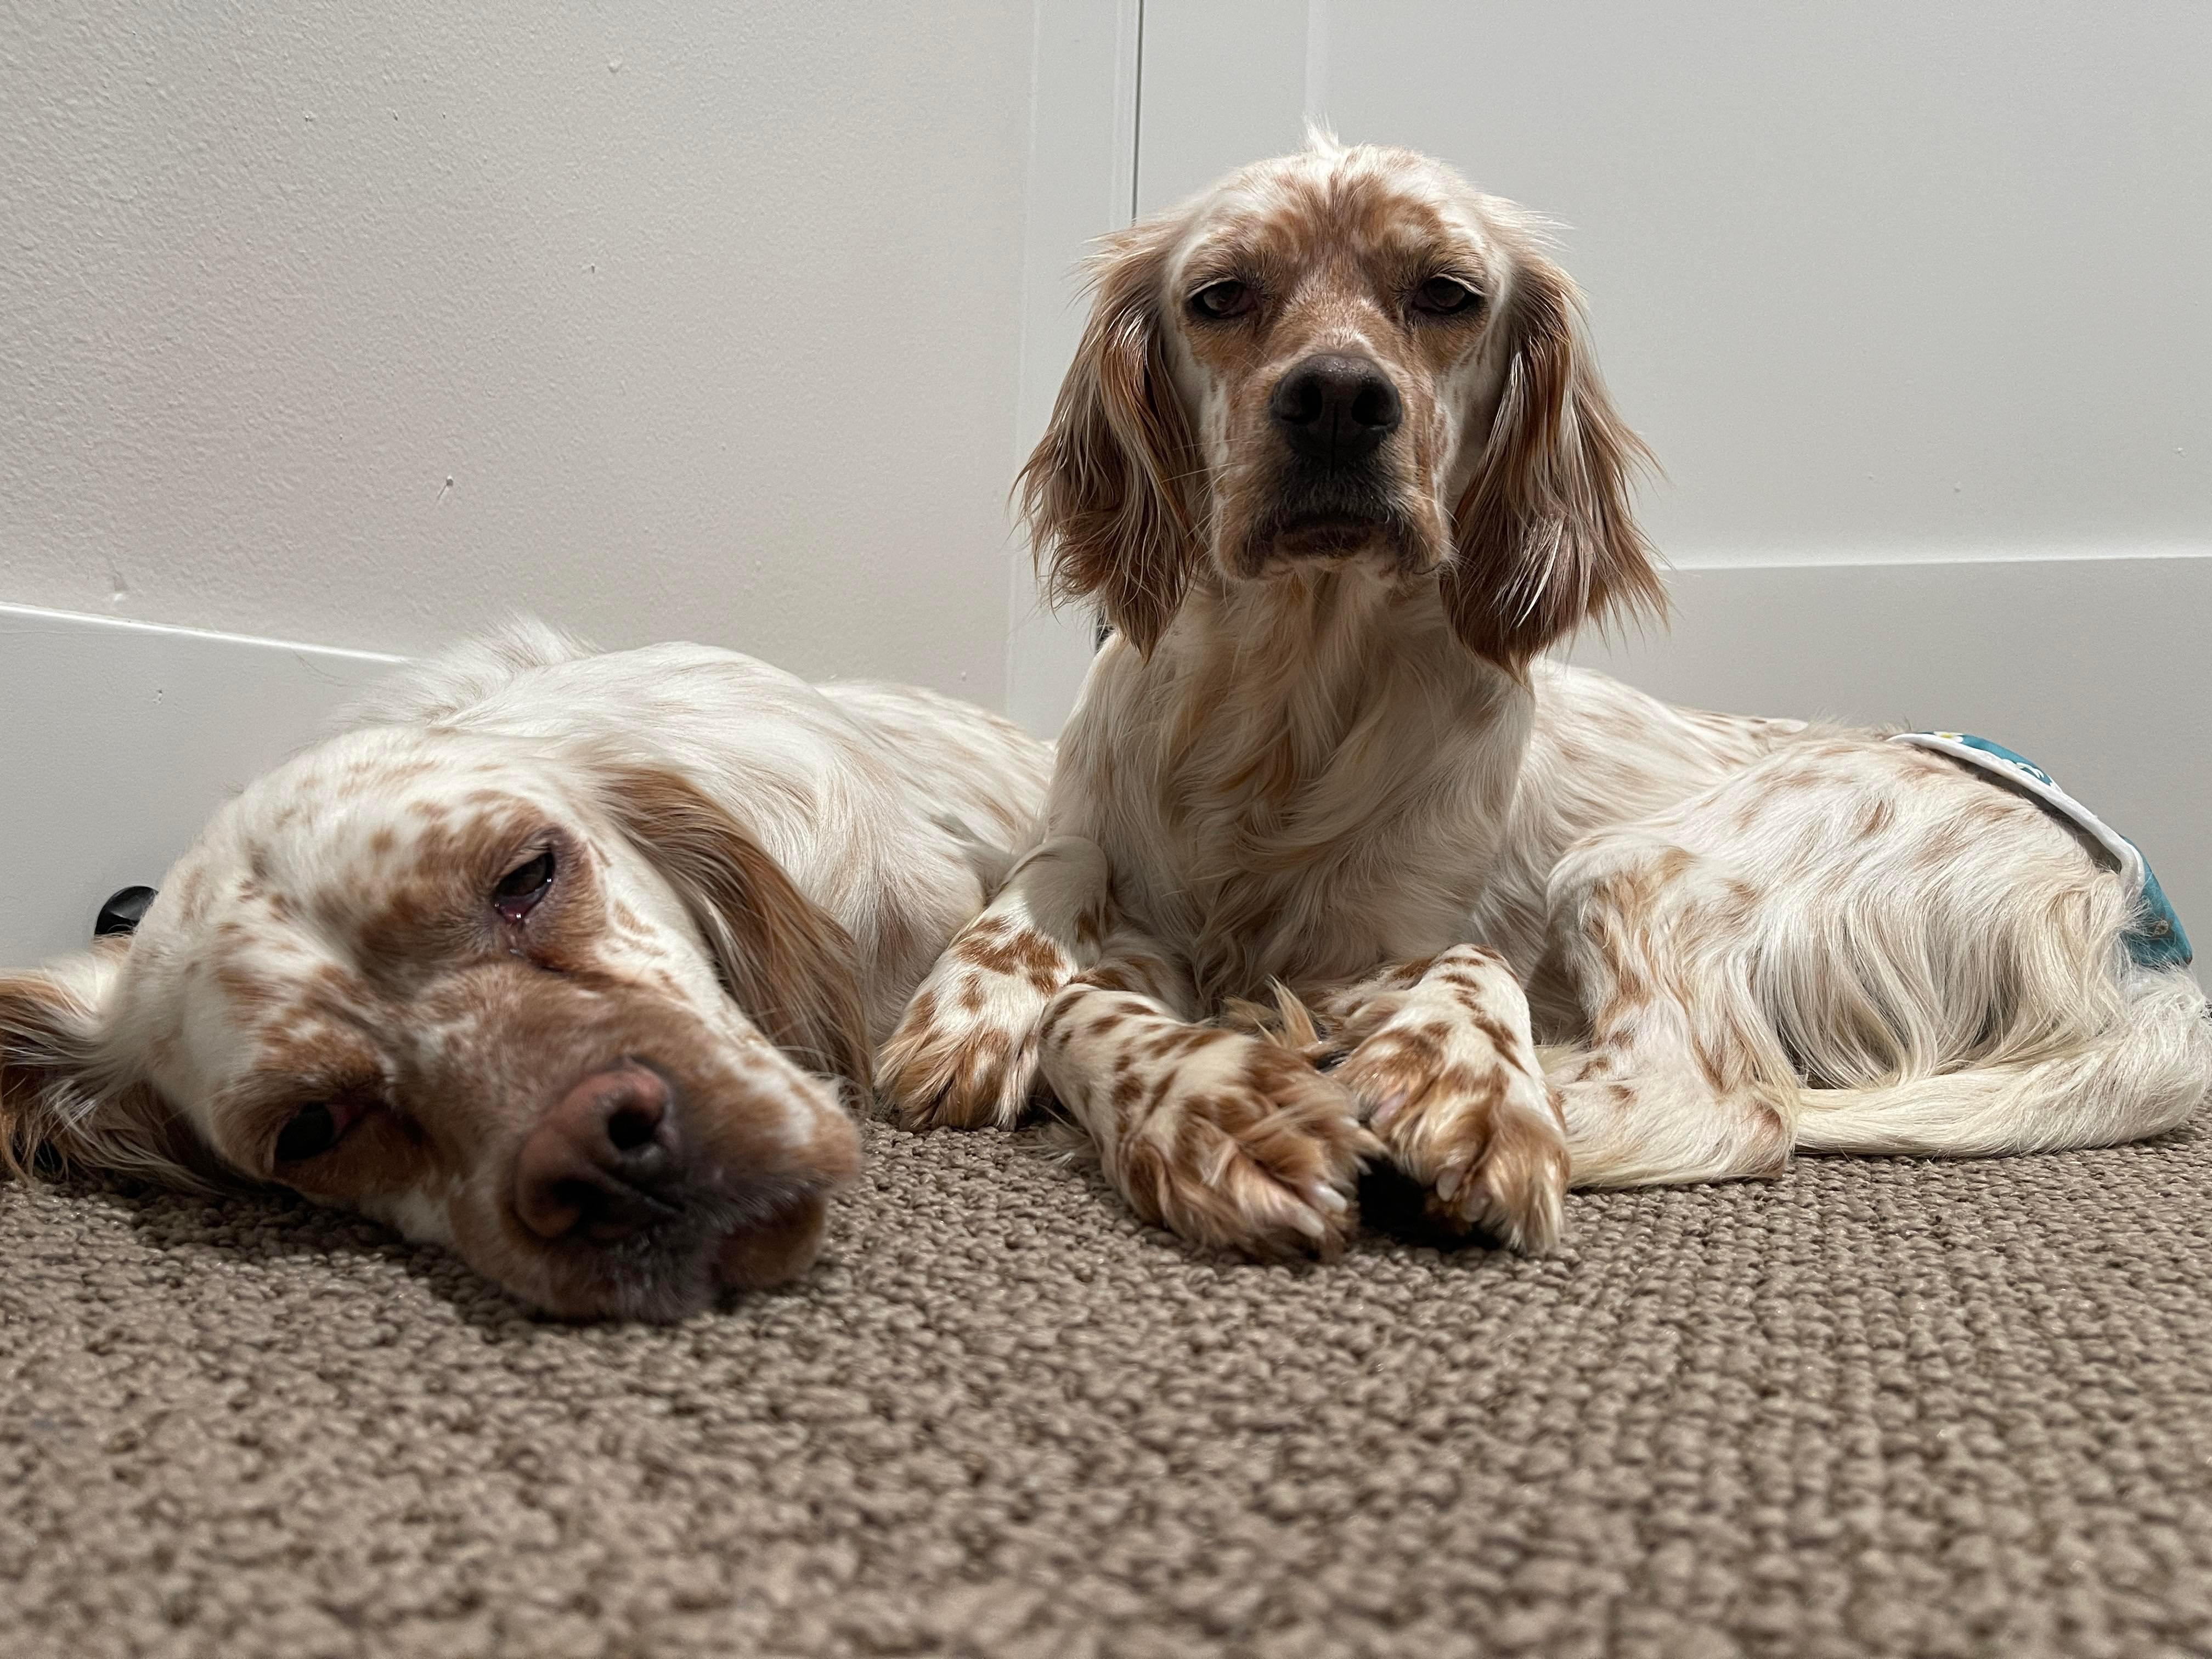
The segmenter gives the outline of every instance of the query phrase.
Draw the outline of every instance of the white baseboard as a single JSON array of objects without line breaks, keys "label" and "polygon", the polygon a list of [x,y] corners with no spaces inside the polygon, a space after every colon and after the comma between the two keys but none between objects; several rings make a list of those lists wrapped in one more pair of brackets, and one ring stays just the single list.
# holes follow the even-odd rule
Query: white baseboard
[{"label": "white baseboard", "polygon": [[87,943],[100,905],[117,888],[157,884],[222,799],[316,736],[322,721],[399,658],[0,605],[0,969],[23,966]]}]

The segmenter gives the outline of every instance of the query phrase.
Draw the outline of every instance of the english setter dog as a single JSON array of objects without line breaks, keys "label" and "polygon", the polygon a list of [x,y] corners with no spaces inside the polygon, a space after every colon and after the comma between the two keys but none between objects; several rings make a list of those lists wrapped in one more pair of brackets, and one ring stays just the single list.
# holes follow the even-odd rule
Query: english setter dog
[{"label": "english setter dog", "polygon": [[1644,447],[1616,415],[1591,359],[1577,289],[1553,260],[1539,221],[1418,155],[1315,138],[1105,242],[1086,332],[1024,480],[1025,509],[1056,596],[1095,599],[1112,626],[1060,747],[1042,842],[930,976],[884,1055],[887,1091],[911,1125],[1011,1123],[1040,1079],[1093,1141],[1109,1177],[1141,1214],[1191,1238],[1261,1254],[1335,1250],[1355,1222],[1355,1174],[1382,1159],[1419,1184],[1437,1221],[1539,1251],[1559,1234],[1564,1190],[1771,1174],[1797,1151],[1987,1155],[2119,1142],[2179,1124],[2212,1087],[2212,1024],[2184,952],[2152,944],[2140,877],[2025,792],[1882,732],[1680,710],[1544,654],[1586,620],[1661,605],[1662,586],[1628,497]]},{"label": "english setter dog", "polygon": [[605,655],[526,623],[408,672],[351,715],[345,730],[261,778],[223,807],[167,878],[134,936],[0,981],[0,1146],[19,1176],[38,1167],[119,1172],[179,1187],[274,1182],[447,1245],[517,1296],[560,1314],[677,1317],[726,1288],[771,1285],[802,1273],[817,1254],[830,1194],[854,1178],[861,1151],[852,1109],[870,1086],[872,1054],[929,967],[1035,836],[1050,751],[998,717],[925,692],[864,684],[813,687],[741,654],[681,644]]}]

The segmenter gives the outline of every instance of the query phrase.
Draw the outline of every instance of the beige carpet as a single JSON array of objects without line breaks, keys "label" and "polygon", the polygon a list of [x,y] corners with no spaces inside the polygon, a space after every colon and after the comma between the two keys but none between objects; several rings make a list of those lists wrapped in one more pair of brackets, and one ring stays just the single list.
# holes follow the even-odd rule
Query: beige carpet
[{"label": "beige carpet", "polygon": [[1576,1199],[1570,1252],[1540,1263],[1378,1242],[1328,1270],[1267,1269],[1198,1258],[1125,1220],[1091,1182],[1004,1138],[876,1133],[869,1188],[842,1210],[830,1262],[804,1287],[671,1329],[566,1328],[524,1316],[447,1258],[299,1207],[0,1189],[0,1655],[58,1656],[989,1656],[1729,1655],[2161,1655],[2212,1652],[2212,1137],[2093,1154],[1966,1165],[1812,1164],[1780,1184]]}]

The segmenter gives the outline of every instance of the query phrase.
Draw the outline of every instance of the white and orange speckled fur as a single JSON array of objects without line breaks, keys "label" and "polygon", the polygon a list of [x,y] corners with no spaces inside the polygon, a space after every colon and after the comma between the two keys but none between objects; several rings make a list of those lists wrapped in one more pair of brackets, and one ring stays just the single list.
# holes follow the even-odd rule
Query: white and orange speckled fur
[{"label": "white and orange speckled fur", "polygon": [[[1057,595],[1093,597],[1113,624],[1060,747],[1044,842],[933,973],[884,1056],[884,1083],[910,1124],[1011,1123],[1042,1081],[1097,1143],[1107,1172],[1141,1212],[1194,1238],[1259,1253],[1334,1249],[1354,1224],[1353,1178],[1364,1160],[1386,1158],[1426,1187],[1437,1217],[1537,1250],[1558,1237],[1565,1189],[1766,1175],[1802,1151],[1985,1155],[2117,1142],[2178,1125],[2212,1087],[2212,1024],[2191,975],[2132,966],[2122,943],[2136,897],[2080,836],[2027,799],[1878,732],[1680,710],[1542,654],[1586,619],[1658,603],[1659,582],[1628,499],[1643,447],[1615,416],[1591,360],[1578,299],[1532,216],[1419,155],[1313,137],[1299,155],[1256,165],[1104,244],[1088,331],[1025,479],[1025,506]],[[1291,367],[1323,350],[1379,364],[1405,413],[1363,476],[1364,508],[1304,523],[1267,401]],[[1275,998],[1291,1034],[1254,1030],[1233,1005]]]},{"label": "white and orange speckled fur", "polygon": [[[262,777],[223,807],[168,876],[136,934],[0,981],[0,1156],[22,1175],[44,1164],[196,1187],[270,1181],[448,1245],[518,1296],[562,1314],[670,1317],[693,1310],[720,1289],[788,1279],[814,1259],[829,1199],[859,1167],[854,1108],[869,1088],[872,1055],[930,965],[1034,838],[1051,751],[997,716],[924,691],[866,684],[815,686],[738,653],[683,644],[601,654],[539,625],[521,623],[402,674],[343,719],[342,731]],[[622,1249],[537,1236],[516,1214],[517,1149],[566,1089],[611,1061],[649,1064],[680,1094],[682,1142],[696,1162],[681,1223]],[[338,1115],[336,1144],[301,1160],[279,1155],[283,1130],[303,1107]],[[544,857],[548,875],[526,915],[494,899],[503,874]]]}]

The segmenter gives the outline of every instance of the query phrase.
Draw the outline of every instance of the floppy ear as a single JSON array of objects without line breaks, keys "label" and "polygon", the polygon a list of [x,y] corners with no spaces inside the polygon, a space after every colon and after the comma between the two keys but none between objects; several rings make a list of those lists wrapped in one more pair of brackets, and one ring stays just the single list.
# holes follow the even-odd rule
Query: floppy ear
[{"label": "floppy ear", "polygon": [[800,892],[778,863],[725,807],[675,770],[643,765],[614,765],[603,773],[604,802],[629,836],[673,886],[708,945],[726,990],[770,1040],[807,1068],[849,1079],[866,1095],[872,1086],[872,1057],[857,947],[836,921]]},{"label": "floppy ear", "polygon": [[1517,673],[1535,655],[1586,621],[1617,610],[1663,615],[1664,593],[1650,547],[1635,521],[1628,501],[1637,470],[1650,464],[1650,451],[1615,412],[1591,360],[1578,292],[1564,271],[1532,252],[1519,258],[1500,322],[1510,356],[1486,447],[1455,513],[1455,555],[1443,574],[1443,595],[1456,633],[1469,648]]},{"label": "floppy ear", "polygon": [[1072,365],[1062,384],[1048,429],[1018,476],[1021,506],[1052,603],[1097,595],[1106,618],[1144,652],[1151,651],[1180,603],[1198,550],[1201,463],[1190,425],[1169,372],[1160,313],[1165,264],[1181,227],[1157,220],[1109,236],[1091,265],[1091,312]]},{"label": "floppy ear", "polygon": [[132,1078],[114,1056],[106,1032],[112,996],[128,955],[129,940],[117,938],[32,972],[0,975],[0,1166],[19,1178],[68,1174],[107,1173],[143,1178],[167,1187],[205,1191],[236,1185],[237,1181],[149,1085]]}]

